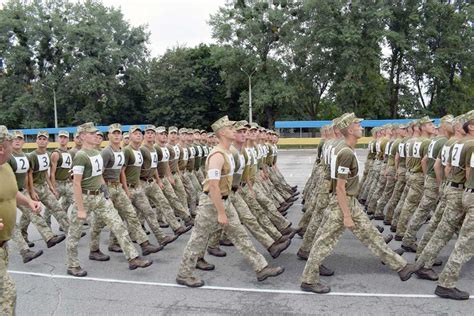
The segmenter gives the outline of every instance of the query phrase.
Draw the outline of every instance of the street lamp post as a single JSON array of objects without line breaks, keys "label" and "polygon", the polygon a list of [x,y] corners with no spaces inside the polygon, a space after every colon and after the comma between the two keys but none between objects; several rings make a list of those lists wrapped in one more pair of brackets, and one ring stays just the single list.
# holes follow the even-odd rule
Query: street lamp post
[{"label": "street lamp post", "polygon": [[42,86],[43,86],[51,90],[52,90],[53,94],[53,98],[54,116],[54,123],[55,128],[58,128],[58,120],[57,111],[56,94],[56,90],[45,84],[42,84]]},{"label": "street lamp post", "polygon": [[240,68],[241,71],[245,73],[248,77],[249,87],[249,123],[251,123],[253,122],[252,117],[253,117],[252,112],[252,89],[251,80],[252,76],[256,71],[256,69],[254,69],[252,73],[248,73],[242,68]]}]

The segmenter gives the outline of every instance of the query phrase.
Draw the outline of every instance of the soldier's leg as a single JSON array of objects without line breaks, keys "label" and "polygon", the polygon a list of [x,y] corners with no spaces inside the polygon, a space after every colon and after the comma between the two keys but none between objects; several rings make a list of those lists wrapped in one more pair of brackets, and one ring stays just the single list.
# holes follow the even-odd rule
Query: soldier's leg
[{"label": "soldier's leg", "polygon": [[401,196],[394,210],[393,214],[392,223],[392,227],[396,227],[397,226],[401,210],[407,197],[408,192],[410,191],[411,183],[408,176],[407,178],[406,176],[407,181]]},{"label": "soldier's leg", "polygon": [[188,172],[186,172],[182,174],[182,182],[185,188],[186,193],[187,195],[187,199],[191,214],[195,214],[196,212],[196,208],[198,201],[197,196],[198,198],[197,192],[194,187],[189,177],[189,176]]},{"label": "soldier's leg", "polygon": [[315,239],[316,234],[321,225],[320,225],[324,214],[324,210],[328,207],[330,198],[329,194],[320,193],[318,196],[318,203],[314,211],[307,229],[303,237],[303,241],[300,247],[300,251],[309,252]]},{"label": "soldier's leg", "polygon": [[373,195],[369,200],[368,206],[367,209],[367,213],[374,213],[375,215],[378,200],[382,197],[387,183],[387,176],[383,173],[386,171],[382,170],[381,173],[380,177]]},{"label": "soldier's leg", "polygon": [[159,186],[155,183],[147,183],[142,180],[142,185],[145,189],[145,192],[151,203],[153,203],[162,213],[165,220],[170,226],[174,231],[178,230],[181,226],[177,220],[176,215],[175,217],[174,212]]},{"label": "soldier's leg", "polygon": [[383,211],[385,214],[385,222],[389,224],[391,224],[392,223],[394,211],[404,191],[406,182],[405,181],[405,172],[401,172],[403,173],[398,173],[397,178],[394,189],[392,194],[386,205],[382,205],[383,209]]},{"label": "soldier's leg", "polygon": [[25,240],[21,234],[20,230],[18,228],[18,224],[14,229],[12,233],[12,238],[10,239],[14,242],[20,253],[21,254],[25,253],[31,249],[29,247]]},{"label": "soldier's leg", "polygon": [[[28,208],[21,206],[17,207],[21,210],[23,217],[23,214],[28,218],[31,223],[33,223],[39,232],[44,241],[46,242],[55,236],[52,231],[50,227],[49,227],[44,219],[41,215],[34,213]],[[19,234],[21,234],[21,230],[20,225],[17,225],[17,229],[19,230]]]},{"label": "soldier's leg", "polygon": [[290,226],[291,226],[291,222],[290,222],[279,213],[277,209],[272,203],[270,199],[260,190],[258,186],[254,186],[254,191],[256,194],[256,198],[260,205],[266,210],[266,214],[271,221],[277,228],[280,231],[282,231]]},{"label": "soldier's leg", "polygon": [[415,174],[411,179],[411,185],[404,204],[400,212],[400,215],[397,224],[396,236],[403,237],[405,233],[408,223],[414,212],[418,206],[421,200],[423,192],[423,187],[424,179],[423,174]]},{"label": "soldier's leg", "polygon": [[163,193],[173,209],[176,215],[184,221],[185,221],[185,223],[190,221],[191,217],[189,212],[186,207],[182,204],[180,200],[176,194],[171,184],[167,178],[166,177],[162,179],[163,186],[164,185],[163,189]]},{"label": "soldier's leg", "polygon": [[0,248],[0,315],[15,315],[16,299],[16,292],[15,283],[7,271],[8,267],[9,259],[8,247],[6,243]]},{"label": "soldier's leg", "polygon": [[68,231],[69,223],[67,216],[66,210],[63,210],[58,200],[49,189],[48,185],[43,185],[38,187],[34,189],[36,189],[40,199],[47,209],[49,209],[57,221],[60,226],[65,232]]},{"label": "soldier's leg", "polygon": [[59,201],[63,210],[67,211],[69,208],[74,202],[73,191],[72,182],[70,181],[58,181],[58,192],[60,196],[60,197]]},{"label": "soldier's leg", "polygon": [[189,172],[189,175],[193,185],[197,193],[202,191],[202,186],[196,176],[194,172]]},{"label": "soldier's leg", "polygon": [[173,188],[180,201],[187,210],[188,214],[189,212],[189,208],[187,196],[185,188],[183,183],[179,174],[175,173],[173,176],[175,184],[174,184]]},{"label": "soldier's leg", "polygon": [[96,214],[96,213],[92,212],[91,217],[91,226],[90,235],[91,233],[90,239],[89,248],[91,252],[95,252],[100,250],[100,236],[101,232],[106,225]]},{"label": "soldier's leg", "polygon": [[376,202],[375,212],[374,213],[377,218],[383,219],[384,215],[384,208],[387,204],[392,196],[393,195],[393,191],[395,187],[396,182],[395,177],[395,172],[394,167],[389,167],[388,171],[387,169],[386,182],[385,187],[381,196]]},{"label": "soldier's leg", "polygon": [[[66,262],[68,268],[75,268],[80,267],[80,264],[78,256],[78,245],[81,235],[82,231],[82,227],[84,220],[78,218],[77,213],[77,207],[75,203],[71,209],[70,220],[70,224],[66,239],[66,246],[67,258]],[[84,206],[87,212],[89,209],[88,207],[92,196],[85,196],[84,199]]]}]

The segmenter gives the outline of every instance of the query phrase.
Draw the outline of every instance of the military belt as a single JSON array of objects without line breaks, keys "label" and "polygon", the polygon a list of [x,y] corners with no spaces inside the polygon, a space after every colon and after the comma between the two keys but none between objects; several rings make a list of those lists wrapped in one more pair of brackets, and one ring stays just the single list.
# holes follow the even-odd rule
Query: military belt
[{"label": "military belt", "polygon": [[464,191],[467,193],[474,193],[474,188],[468,188]]},{"label": "military belt", "polygon": [[463,189],[464,187],[464,183],[461,183],[449,182],[448,185],[455,188]]},{"label": "military belt", "polygon": [[102,193],[101,192],[100,190],[87,190],[83,189],[82,192],[83,194],[96,196]]},{"label": "military belt", "polygon": [[154,181],[154,178],[144,179],[146,178],[140,178],[140,180],[145,182],[150,183]]}]

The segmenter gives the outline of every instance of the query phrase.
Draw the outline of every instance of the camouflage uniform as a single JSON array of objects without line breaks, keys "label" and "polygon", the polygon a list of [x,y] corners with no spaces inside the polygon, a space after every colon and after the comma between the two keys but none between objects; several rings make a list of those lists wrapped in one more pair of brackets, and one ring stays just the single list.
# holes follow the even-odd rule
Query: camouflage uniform
[{"label": "camouflage uniform", "polygon": [[15,315],[16,299],[16,292],[15,283],[7,271],[9,260],[9,256],[7,243],[0,247],[0,315]]}]

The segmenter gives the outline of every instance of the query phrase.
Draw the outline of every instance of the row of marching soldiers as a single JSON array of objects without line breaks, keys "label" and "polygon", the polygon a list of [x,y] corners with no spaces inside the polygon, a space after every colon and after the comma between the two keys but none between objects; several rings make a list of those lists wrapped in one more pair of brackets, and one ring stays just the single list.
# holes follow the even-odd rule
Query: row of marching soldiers
[{"label": "row of marching soldiers", "polygon": [[[59,148],[48,153],[49,134],[43,130],[37,133],[35,150],[28,154],[23,152],[24,136],[20,130],[11,134],[3,127],[11,142],[12,152],[6,164],[12,169],[16,182],[15,186],[19,193],[30,201],[37,201],[41,207],[18,206],[22,214],[20,223],[6,221],[1,242],[3,247],[11,237],[26,263],[42,255],[42,250],[32,251],[34,244],[28,240],[28,228],[31,224],[37,229],[49,249],[66,239],[67,259],[67,273],[80,278],[88,274],[81,266],[78,257],[78,241],[85,235],[84,226],[90,224],[89,260],[107,261],[111,258],[99,249],[101,232],[106,225],[110,231],[108,250],[112,252],[122,252],[128,260],[129,270],[151,266],[152,262],[140,256],[132,242],[139,244],[143,256],[158,252],[191,229],[199,212],[198,205],[206,190],[208,175],[206,161],[213,151],[222,147],[220,135],[199,130],[173,127],[133,126],[123,135],[121,124],[111,124],[108,129],[108,145],[102,150],[101,146],[104,136],[92,122],[79,126],[74,137],[75,147],[68,149],[69,134],[66,130],[58,133]],[[255,251],[243,226],[265,247],[274,259],[287,249],[296,232],[284,215],[299,194],[296,188],[289,186],[276,165],[278,133],[240,120],[232,128],[237,131],[230,150],[231,168],[227,171],[234,179],[225,197],[236,211],[237,218],[232,218],[233,222],[216,231],[200,245],[211,255],[222,257],[227,254],[218,246],[235,244],[252,263],[259,280],[282,273],[282,268],[270,268],[263,257]],[[206,261],[202,251],[192,268],[211,270],[215,267]],[[180,284],[195,286],[195,280],[182,271]],[[55,218],[63,234],[55,234],[51,226],[51,216]],[[174,234],[167,234],[161,229],[169,226]],[[157,242],[152,242],[145,224]],[[247,243],[242,251],[240,246],[243,242]],[[0,213],[0,218],[7,218],[6,214]],[[235,223],[239,224],[236,236]]]},{"label": "row of marching soldiers", "polygon": [[[469,299],[469,293],[455,288],[462,266],[472,258],[474,247],[474,110],[456,117],[448,115],[441,118],[439,126],[435,126],[434,121],[426,116],[406,124],[389,124],[372,129],[373,140],[368,144],[368,153],[362,179],[353,196],[354,202],[365,212],[364,217],[369,220],[380,220],[395,233],[395,240],[401,241],[401,248],[394,251],[400,259],[404,252],[416,253],[415,263],[407,266],[407,275],[415,273],[418,278],[439,282],[434,293],[440,297],[459,300]],[[307,259],[321,232],[321,227],[325,225],[324,218],[329,208],[331,197],[337,195],[331,187],[331,182],[338,181],[338,164],[341,154],[341,143],[344,139],[339,128],[338,117],[332,125],[322,129],[322,140],[318,148],[317,159],[312,175],[305,187],[303,196],[305,213],[300,223],[301,232],[304,233],[304,241],[298,253],[299,257]],[[450,256],[440,275],[432,268],[443,264],[437,257],[455,233],[459,237]],[[389,242],[393,236],[387,235],[384,241]],[[421,229],[425,222],[427,227],[422,234]],[[371,225],[382,231],[384,227]],[[386,251],[394,252],[387,247]]]}]

